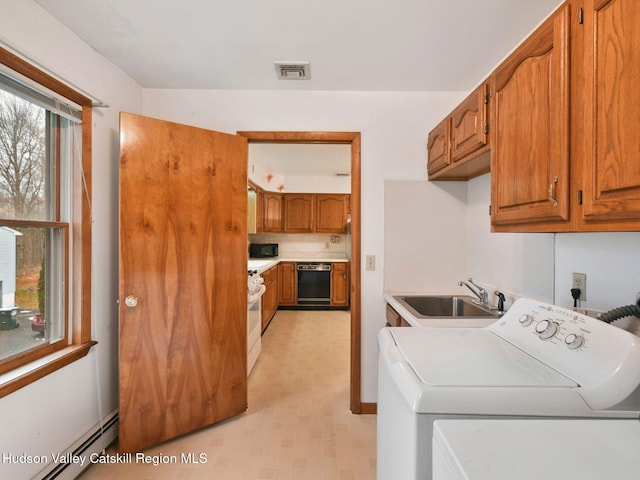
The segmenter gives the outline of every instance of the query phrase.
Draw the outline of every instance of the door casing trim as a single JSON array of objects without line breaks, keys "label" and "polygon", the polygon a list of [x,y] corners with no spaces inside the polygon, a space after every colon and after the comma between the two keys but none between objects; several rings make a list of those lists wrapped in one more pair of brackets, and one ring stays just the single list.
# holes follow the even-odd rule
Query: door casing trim
[{"label": "door casing trim", "polygon": [[238,131],[237,135],[247,138],[249,143],[332,144],[349,144],[351,148],[351,262],[350,289],[350,328],[351,332],[350,359],[350,409],[353,414],[375,413],[368,405],[363,405],[361,399],[361,136],[360,132],[301,131]]}]

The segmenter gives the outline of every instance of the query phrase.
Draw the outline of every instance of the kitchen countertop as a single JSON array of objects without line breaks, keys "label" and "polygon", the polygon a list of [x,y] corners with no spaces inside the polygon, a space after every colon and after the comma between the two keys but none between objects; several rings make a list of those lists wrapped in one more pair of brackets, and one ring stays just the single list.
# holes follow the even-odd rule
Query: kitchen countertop
[{"label": "kitchen countertop", "polygon": [[420,318],[415,316],[399,302],[393,296],[428,295],[461,295],[458,293],[431,293],[384,292],[384,300],[395,310],[413,327],[483,327],[491,324],[499,319],[492,317],[488,317],[472,318],[468,317],[436,318]]},{"label": "kitchen countertop", "polygon": [[261,273],[283,261],[292,262],[328,262],[332,263],[345,262],[350,262],[345,256],[337,256],[333,253],[331,256],[324,254],[310,254],[304,253],[302,254],[293,254],[270,258],[263,258],[257,259],[253,258],[249,258],[248,263],[248,269],[254,270],[258,270],[258,273]]}]

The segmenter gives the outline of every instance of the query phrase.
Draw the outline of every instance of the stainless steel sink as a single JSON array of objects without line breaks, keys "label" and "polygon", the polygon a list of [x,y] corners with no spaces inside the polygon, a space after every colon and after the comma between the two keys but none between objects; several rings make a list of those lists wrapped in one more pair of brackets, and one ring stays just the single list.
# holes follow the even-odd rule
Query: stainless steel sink
[{"label": "stainless steel sink", "polygon": [[415,316],[419,318],[442,317],[499,317],[499,313],[474,303],[474,298],[469,296],[456,296],[417,295],[413,296],[394,296],[394,298]]}]

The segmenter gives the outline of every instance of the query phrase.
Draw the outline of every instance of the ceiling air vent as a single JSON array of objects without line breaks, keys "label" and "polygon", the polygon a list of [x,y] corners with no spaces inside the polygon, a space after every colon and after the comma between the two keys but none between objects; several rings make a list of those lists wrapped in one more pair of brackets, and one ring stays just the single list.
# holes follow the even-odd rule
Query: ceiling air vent
[{"label": "ceiling air vent", "polygon": [[275,61],[274,63],[279,79],[304,80],[308,80],[310,77],[310,62],[306,61],[284,62]]}]

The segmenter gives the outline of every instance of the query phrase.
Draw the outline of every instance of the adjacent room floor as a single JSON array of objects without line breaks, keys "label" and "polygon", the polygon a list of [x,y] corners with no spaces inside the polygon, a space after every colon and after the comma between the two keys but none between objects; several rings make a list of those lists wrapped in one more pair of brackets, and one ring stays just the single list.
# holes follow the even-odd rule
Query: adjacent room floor
[{"label": "adjacent room floor", "polygon": [[[162,479],[213,479],[218,480],[305,479],[375,480],[376,436],[376,415],[352,415],[349,410],[349,381],[350,315],[343,311],[278,311],[262,340],[262,353],[249,378],[249,408],[245,414],[146,451],[147,455],[177,456],[178,464],[147,465],[134,463],[121,465],[93,465],[81,479],[155,480]],[[190,453],[206,456],[206,463],[194,464],[180,463],[180,455]]]}]

